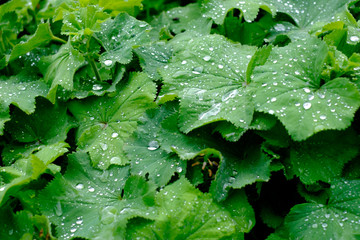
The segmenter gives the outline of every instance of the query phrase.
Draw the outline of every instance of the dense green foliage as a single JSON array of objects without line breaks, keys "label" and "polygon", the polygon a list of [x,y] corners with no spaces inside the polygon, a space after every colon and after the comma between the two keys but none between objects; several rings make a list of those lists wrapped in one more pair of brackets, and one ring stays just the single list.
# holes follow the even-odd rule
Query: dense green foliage
[{"label": "dense green foliage", "polygon": [[360,70],[360,0],[342,0],[194,0],[190,2],[165,0],[10,0],[0,5],[0,239],[12,240],[41,239],[179,239],[257,239],[354,240],[360,237]]}]

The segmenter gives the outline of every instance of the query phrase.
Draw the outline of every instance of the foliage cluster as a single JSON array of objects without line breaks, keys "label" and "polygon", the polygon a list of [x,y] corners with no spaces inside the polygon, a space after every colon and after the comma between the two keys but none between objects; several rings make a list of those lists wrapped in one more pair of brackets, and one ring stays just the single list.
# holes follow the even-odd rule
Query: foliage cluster
[{"label": "foliage cluster", "polygon": [[354,240],[360,238],[360,114],[360,0],[195,0],[190,2],[165,0],[10,0],[0,5],[0,239],[250,239],[284,240],[289,239],[333,239]]}]

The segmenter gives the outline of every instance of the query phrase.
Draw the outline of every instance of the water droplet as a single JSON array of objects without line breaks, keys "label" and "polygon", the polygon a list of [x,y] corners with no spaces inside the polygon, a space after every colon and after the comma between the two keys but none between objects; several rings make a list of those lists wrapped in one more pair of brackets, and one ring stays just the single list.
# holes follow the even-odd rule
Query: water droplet
[{"label": "water droplet", "polygon": [[321,115],[320,118],[321,120],[325,120],[326,118],[326,116],[325,115]]},{"label": "water droplet", "polygon": [[199,115],[199,120],[206,119],[212,116],[214,116],[218,114],[220,112],[221,108],[221,104],[219,103],[215,104],[211,107],[211,109]]},{"label": "water droplet", "polygon": [[94,84],[92,88],[92,90],[96,90],[94,91],[100,90],[104,87],[103,86],[98,84]]},{"label": "water droplet", "polygon": [[110,159],[110,163],[113,164],[121,164],[121,159],[118,157],[113,157]]},{"label": "water droplet", "polygon": [[96,190],[92,187],[89,187],[88,191],[90,192],[94,192]]},{"label": "water droplet", "polygon": [[148,145],[148,150],[152,151],[158,149],[160,146],[158,142],[159,141],[154,140],[152,141],[150,141]]},{"label": "water droplet", "polygon": [[71,231],[69,232],[73,233],[77,231],[77,229],[75,228],[73,228],[69,230]]},{"label": "water droplet", "polygon": [[224,67],[224,66],[220,64],[218,65],[219,69],[223,69]]},{"label": "water droplet", "polygon": [[62,207],[60,201],[58,201],[55,207],[55,213],[57,216],[61,216],[63,214]]},{"label": "water droplet", "polygon": [[325,228],[329,225],[326,223],[322,223],[322,227]]},{"label": "water droplet", "polygon": [[113,63],[113,61],[111,60],[105,60],[104,63],[106,66],[111,66]]},{"label": "water droplet", "polygon": [[5,186],[4,186],[0,188],[0,192],[5,190]]},{"label": "water droplet", "polygon": [[306,92],[304,93],[310,93],[312,91],[308,88],[304,88],[302,89]]},{"label": "water droplet", "polygon": [[306,110],[311,108],[311,103],[307,102],[303,104],[304,109],[306,109]]},{"label": "water droplet", "polygon": [[352,42],[356,42],[359,41],[359,37],[357,36],[351,36],[350,39]]},{"label": "water droplet", "polygon": [[312,228],[317,228],[318,226],[318,224],[314,223],[316,224],[312,224]]},{"label": "water droplet", "polygon": [[81,223],[82,225],[83,221],[82,219],[78,219],[76,222],[76,224],[80,225]]},{"label": "water droplet", "polygon": [[326,219],[330,218],[330,214],[325,214],[325,218],[328,218]]},{"label": "water droplet", "polygon": [[84,187],[84,185],[80,183],[78,184],[77,184],[75,188],[79,190],[82,190]]},{"label": "water droplet", "polygon": [[269,114],[274,114],[275,113],[274,110],[269,110]]},{"label": "water droplet", "polygon": [[271,102],[275,102],[277,99],[278,98],[275,97],[271,98]]},{"label": "water droplet", "polygon": [[206,55],[208,56],[203,57],[204,62],[205,61],[209,61],[211,58],[211,56],[210,56]]},{"label": "water droplet", "polygon": [[100,141],[100,146],[102,149],[102,150],[106,151],[108,149],[108,145],[105,143],[101,143]]},{"label": "water droplet", "polygon": [[115,132],[113,133],[112,133],[111,137],[114,138],[118,137],[119,134]]},{"label": "water droplet", "polygon": [[177,167],[176,170],[179,174],[180,173],[184,170],[180,167]]},{"label": "water droplet", "polygon": [[231,98],[234,98],[238,92],[238,90],[236,89],[234,90],[229,92],[223,96],[222,97],[222,101],[226,101]]}]

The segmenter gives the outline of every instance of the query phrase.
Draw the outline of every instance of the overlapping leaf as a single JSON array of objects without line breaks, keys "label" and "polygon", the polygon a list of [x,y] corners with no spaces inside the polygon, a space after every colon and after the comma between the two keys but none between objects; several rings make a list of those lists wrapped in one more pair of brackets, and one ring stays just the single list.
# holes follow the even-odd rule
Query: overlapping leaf
[{"label": "overlapping leaf", "polygon": [[254,20],[258,14],[259,10],[261,8],[275,15],[276,9],[273,3],[276,1],[266,0],[247,0],[243,1],[231,0],[226,0],[219,2],[215,0],[204,0],[202,8],[205,15],[210,18],[214,19],[215,23],[219,24],[223,23],[225,18],[228,11],[235,8],[242,10],[245,20],[249,22]]},{"label": "overlapping leaf", "polygon": [[100,57],[100,62],[104,64],[105,66],[110,67],[117,62],[124,64],[129,63],[132,58],[132,48],[148,42],[149,41],[149,37],[147,32],[149,31],[149,26],[146,22],[140,21],[132,17],[125,13],[121,13],[114,19],[109,19],[101,24],[101,30],[97,33],[95,35],[105,49],[105,51]]},{"label": "overlapping leaf", "polygon": [[148,178],[156,183],[157,185],[162,186],[166,185],[175,172],[179,174],[184,174],[186,171],[186,162],[181,160],[174,154],[169,154],[160,146],[159,139],[159,133],[161,130],[161,122],[176,110],[176,108],[172,103],[161,107],[160,109],[151,109],[139,120],[141,121],[136,132],[135,133],[133,138],[128,140],[126,145],[124,147],[128,157],[131,162],[131,173],[137,175],[146,176],[148,173]]},{"label": "overlapping leaf", "polygon": [[325,44],[319,40],[314,38],[310,37],[294,42],[282,48],[275,48],[271,53],[265,65],[255,68],[253,81],[259,85],[254,99],[257,110],[273,114],[282,122],[293,139],[297,141],[303,140],[318,132],[329,129],[345,129],[350,125],[355,112],[360,107],[360,95],[358,90],[348,79],[342,78],[338,78],[322,84],[321,73],[327,52],[327,48]]},{"label": "overlapping leaf", "polygon": [[35,108],[35,98],[38,96],[46,96],[48,88],[44,82],[39,81],[37,76],[29,72],[25,71],[19,74],[8,78],[5,76],[0,77],[0,134],[3,134],[4,123],[10,120],[9,109],[9,105],[12,104],[18,107],[23,111],[28,114],[34,112]]},{"label": "overlapping leaf", "polygon": [[152,238],[169,239],[219,239],[225,237],[231,237],[235,235],[235,229],[236,223],[228,212],[220,207],[212,201],[211,197],[202,193],[191,185],[185,178],[181,179],[163,189],[156,197],[156,203],[159,208],[159,215],[155,222],[138,226],[137,224],[128,227],[127,234],[127,239],[135,239],[139,236]]},{"label": "overlapping leaf", "polygon": [[28,157],[20,159],[10,166],[0,168],[0,175],[4,181],[0,185],[0,206],[6,203],[6,200],[12,195],[16,193],[33,180],[35,180],[48,169],[51,171],[48,173],[53,173],[52,170],[58,171],[59,169],[55,166],[50,164],[54,161],[59,157],[66,153],[68,150],[69,144],[61,142],[59,143],[53,144],[42,148],[37,152],[28,156]]},{"label": "overlapping leaf", "polygon": [[238,127],[246,127],[251,123],[253,116],[254,106],[252,102],[253,89],[247,86],[246,75],[247,67],[256,49],[252,47],[233,44],[222,37],[217,35],[211,35],[209,36],[196,38],[189,41],[183,49],[179,49],[175,54],[170,64],[161,69],[160,72],[164,80],[165,85],[163,93],[179,95],[181,100],[179,124],[182,131],[187,132],[201,126],[215,121],[226,120]]},{"label": "overlapping leaf", "polygon": [[146,218],[154,217],[152,206],[154,199],[154,188],[141,177],[129,177],[129,168],[116,166],[104,171],[94,169],[90,164],[90,160],[87,154],[82,152],[78,152],[69,157],[69,165],[67,171],[64,176],[58,175],[42,192],[39,197],[40,208],[45,215],[57,225],[57,231],[60,237],[64,239],[75,237],[95,238],[97,236],[107,236],[107,239],[116,239],[116,229],[125,227],[128,218],[139,216]]},{"label": "overlapping leaf", "polygon": [[[290,161],[292,166],[291,167],[296,174],[300,177],[301,181],[307,184],[311,184],[317,181],[330,182],[334,179],[340,177],[345,163],[349,162],[351,160],[357,155],[359,146],[358,145],[359,140],[358,139],[355,132],[351,129],[344,131],[332,131],[322,132],[302,142],[296,142],[291,145]],[[343,140],[339,142],[340,137]]]},{"label": "overlapping leaf", "polygon": [[89,152],[93,165],[103,169],[107,168],[112,164],[125,165],[128,161],[123,152],[123,144],[136,128],[137,124],[138,118],[142,116],[146,110],[155,106],[154,100],[156,91],[154,83],[147,77],[145,73],[140,74],[133,74],[129,77],[129,81],[122,84],[115,97],[105,96],[101,98],[92,97],[81,101],[75,101],[70,103],[69,108],[72,113],[79,122],[80,126],[77,135],[77,143],[79,148]]},{"label": "overlapping leaf", "polygon": [[44,76],[44,81],[51,85],[50,90],[47,96],[50,101],[55,102],[56,94],[57,89],[59,85],[68,90],[73,90],[73,81],[74,75],[77,70],[81,66],[85,63],[85,59],[81,53],[77,50],[73,48],[70,42],[63,45],[55,55],[43,57],[40,63],[40,68]]},{"label": "overlapping leaf", "polygon": [[328,204],[324,205],[315,203],[308,203],[297,205],[292,208],[286,219],[285,225],[290,235],[290,239],[302,239],[306,240],[329,239],[356,239],[355,234],[360,234],[360,211],[358,206],[360,205],[360,184],[359,180],[353,180],[349,181],[345,180],[338,180],[331,185],[331,195]]}]

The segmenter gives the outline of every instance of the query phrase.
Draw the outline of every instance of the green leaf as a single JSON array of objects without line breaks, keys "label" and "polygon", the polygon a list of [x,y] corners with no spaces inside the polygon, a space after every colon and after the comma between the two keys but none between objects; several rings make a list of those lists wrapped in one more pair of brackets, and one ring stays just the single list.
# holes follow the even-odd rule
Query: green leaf
[{"label": "green leaf", "polygon": [[266,154],[261,151],[260,147],[255,145],[253,146],[247,146],[246,150],[242,154],[242,156],[233,156],[229,154],[223,156],[220,162],[219,168],[216,175],[215,180],[211,184],[210,191],[214,197],[218,201],[222,201],[226,199],[228,192],[229,188],[240,189],[246,186],[255,182],[262,181],[268,181],[270,178],[270,163],[271,161]]},{"label": "green leaf", "polygon": [[160,78],[158,71],[159,68],[165,66],[168,62],[171,56],[171,51],[166,45],[161,42],[150,45],[147,45],[139,47],[134,50],[137,55],[138,55],[142,69],[149,75],[149,77],[156,80]]},{"label": "green leaf", "polygon": [[244,16],[245,20],[249,22],[254,21],[258,14],[260,8],[271,13],[275,16],[276,9],[273,5],[271,0],[248,0],[244,1],[230,0],[223,0],[220,5],[219,2],[215,0],[203,0],[202,8],[204,15],[213,19],[216,24],[223,24],[225,18],[228,11],[235,8],[241,10]]},{"label": "green leaf", "polygon": [[142,6],[142,0],[119,0],[111,1],[103,0],[99,0],[99,6],[102,7],[107,10],[111,10],[113,16],[117,16],[119,13],[120,12],[127,12],[131,14],[135,14],[137,8],[141,8]]},{"label": "green leaf", "polygon": [[100,56],[100,62],[108,67],[114,66],[115,62],[118,62],[122,64],[126,64],[130,62],[132,58],[132,50],[133,48],[149,42],[149,37],[147,32],[149,31],[149,26],[146,22],[140,21],[132,17],[125,13],[121,13],[114,19],[109,19],[102,23],[100,32],[96,33],[95,35],[106,51]]},{"label": "green leaf", "polygon": [[99,32],[101,28],[100,25],[104,20],[110,17],[107,13],[102,11],[101,7],[94,5],[88,5],[88,6],[80,8],[75,11],[63,11],[63,25],[61,29],[61,33],[66,35],[70,35],[76,39],[80,40],[79,37],[85,35],[91,36],[95,32]]},{"label": "green leaf", "polygon": [[70,146],[66,143],[59,143],[51,145],[42,148],[37,152],[28,156],[28,157],[17,160],[13,165],[6,167],[0,167],[0,176],[4,179],[4,183],[0,185],[0,206],[4,204],[10,196],[14,195],[19,191],[27,184],[36,179],[49,168],[51,163],[64,154],[69,150],[66,148]]},{"label": "green leaf", "polygon": [[[359,140],[355,132],[351,129],[344,131],[328,131],[317,134],[303,142],[295,142],[291,144],[290,158],[291,166],[293,170],[303,183],[308,184],[314,183],[317,181],[321,181],[330,183],[334,179],[340,177],[345,163],[349,162],[351,160],[358,154],[359,144],[358,145]],[[338,140],[342,138],[342,142]]]},{"label": "green leaf", "polygon": [[277,119],[268,114],[266,114],[258,112],[254,112],[253,120],[249,126],[244,128],[238,128],[228,122],[224,121],[219,122],[216,127],[214,131],[218,131],[222,136],[222,137],[228,141],[235,142],[239,140],[248,130],[255,130],[264,131],[272,129],[277,122]]},{"label": "green leaf", "polygon": [[[57,232],[62,239],[74,237],[92,238],[93,240],[97,236],[108,236],[110,240],[116,232],[115,229],[125,227],[127,219],[138,216],[146,218],[150,218],[154,215],[151,211],[154,199],[154,187],[142,178],[138,176],[129,177],[129,168],[115,166],[103,171],[95,169],[90,166],[90,160],[87,154],[82,152],[78,152],[69,156],[69,164],[66,172],[64,176],[58,175],[41,193],[38,199],[41,211],[53,221],[57,226]],[[122,197],[122,191],[124,191],[124,195]]]},{"label": "green leaf", "polygon": [[4,124],[10,120],[9,111],[9,105],[12,104],[18,107],[23,111],[28,114],[34,112],[35,108],[35,98],[38,96],[45,96],[49,88],[43,82],[39,81],[37,76],[29,72],[24,71],[17,75],[12,76],[8,78],[4,76],[0,76],[0,134],[3,134]]},{"label": "green leaf", "polygon": [[57,89],[59,85],[68,90],[73,90],[73,78],[75,73],[85,62],[84,58],[79,51],[73,48],[70,42],[66,44],[61,46],[59,50],[56,54],[51,56],[47,56],[42,58],[39,66],[44,76],[44,79],[51,87],[48,93],[47,97],[51,102],[55,103],[56,93]]},{"label": "green leaf", "polygon": [[144,231],[153,232],[153,235],[160,239],[220,239],[226,237],[234,236],[236,223],[228,212],[212,201],[211,196],[202,193],[191,185],[185,178],[181,179],[166,187],[157,194],[156,199],[156,203],[159,208],[159,214],[154,223],[150,223],[146,225],[137,226],[137,224],[128,227],[127,239],[136,239],[136,237],[143,235]]},{"label": "green leaf", "polygon": [[179,95],[180,99],[180,114],[179,121],[180,129],[186,133],[196,128],[215,121],[226,120],[232,123],[237,127],[246,127],[251,123],[253,116],[254,106],[252,102],[253,89],[247,86],[246,77],[246,70],[252,56],[255,52],[255,48],[232,43],[228,41],[223,37],[216,35],[211,35],[192,39],[181,49],[177,50],[170,64],[161,69],[160,71],[165,83],[162,93]]},{"label": "green leaf", "polygon": [[153,181],[159,186],[163,186],[167,184],[171,178],[176,172],[179,174],[185,174],[186,170],[186,162],[181,160],[174,154],[169,154],[164,150],[161,147],[157,136],[161,130],[161,123],[164,119],[175,111],[173,104],[167,104],[158,109],[152,109],[148,110],[145,116],[141,117],[139,125],[132,139],[129,139],[124,147],[125,152],[126,152],[131,164],[131,174],[145,176],[148,174],[148,178]]},{"label": "green leaf", "polygon": [[250,231],[255,224],[255,213],[252,207],[247,200],[247,198],[246,194],[244,190],[236,190],[238,191],[234,191],[230,194],[229,195],[227,199],[221,203],[229,212],[234,220],[235,220],[237,224],[236,226],[237,232],[244,232],[246,233]]},{"label": "green leaf", "polygon": [[295,205],[291,210],[285,221],[285,225],[289,232],[291,239],[317,240],[318,239],[356,239],[355,234],[360,234],[360,213],[359,209],[360,201],[360,180],[355,180],[349,181],[343,180],[333,181],[331,188],[331,195],[328,204],[326,205],[314,203],[308,203]]},{"label": "green leaf", "polygon": [[123,151],[124,143],[131,135],[137,126],[138,118],[142,116],[146,110],[155,106],[154,100],[156,91],[155,84],[143,73],[131,74],[128,81],[121,84],[118,91],[114,97],[105,96],[101,98],[91,97],[81,101],[74,101],[69,104],[69,109],[80,124],[77,134],[77,142],[79,149],[89,152],[93,165],[105,170],[112,164],[123,165],[129,163]]},{"label": "green leaf", "polygon": [[331,129],[345,129],[350,125],[354,114],[360,105],[360,95],[358,90],[348,79],[342,78],[338,78],[324,84],[321,83],[321,73],[323,65],[327,52],[326,44],[315,38],[309,37],[300,41],[296,41],[282,48],[274,48],[265,65],[255,68],[253,81],[259,85],[254,99],[257,110],[274,114],[283,124],[293,139],[297,141],[303,140],[320,131]]},{"label": "green leaf", "polygon": [[39,24],[37,29],[34,35],[33,35],[24,43],[20,43],[14,46],[13,50],[12,50],[10,55],[8,57],[7,61],[9,62],[31,51],[36,48],[46,44],[50,42],[53,38],[54,37],[51,31],[50,26],[48,23],[41,23],[43,24]]},{"label": "green leaf", "polygon": [[7,123],[6,128],[15,140],[26,143],[35,142],[45,144],[49,144],[65,140],[68,132],[71,128],[75,127],[74,122],[67,114],[67,108],[62,104],[53,105],[48,101],[44,99],[38,99],[35,112],[33,114],[29,115],[17,108],[14,108],[11,121]]},{"label": "green leaf", "polygon": [[183,7],[176,7],[169,10],[163,12],[156,18],[151,22],[153,29],[151,35],[157,36],[155,39],[161,38],[161,34],[166,33],[170,38],[174,35],[180,34],[184,32],[196,32],[205,35],[210,34],[212,22],[209,18],[204,17],[201,13],[200,5],[197,3],[192,3],[194,4],[189,4]]},{"label": "green leaf", "polygon": [[22,239],[30,239],[35,238],[34,233],[34,222],[33,217],[31,213],[27,211],[21,211],[14,213],[10,207],[0,209],[0,223],[2,227],[0,231],[0,235],[1,239],[15,240]]},{"label": "green leaf", "polygon": [[[322,0],[315,0],[310,3],[304,0],[291,0],[289,1],[281,0],[276,2],[276,7],[278,12],[286,13],[292,17],[299,28],[306,28],[312,26],[317,24],[315,23],[327,23],[333,21],[335,17],[339,17],[341,14],[348,13],[347,9],[348,5],[353,0],[336,0],[332,1]],[[274,0],[270,2],[275,2]]]}]

